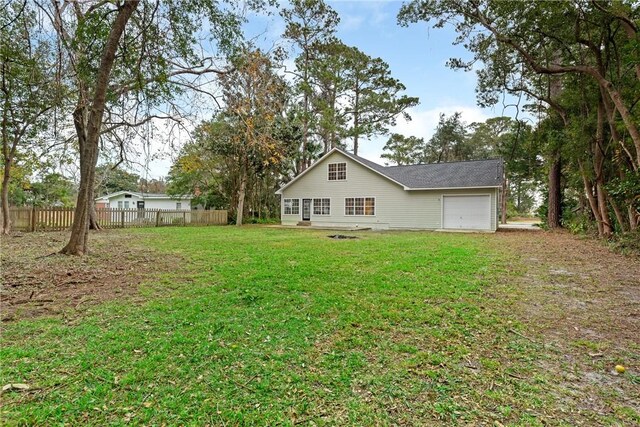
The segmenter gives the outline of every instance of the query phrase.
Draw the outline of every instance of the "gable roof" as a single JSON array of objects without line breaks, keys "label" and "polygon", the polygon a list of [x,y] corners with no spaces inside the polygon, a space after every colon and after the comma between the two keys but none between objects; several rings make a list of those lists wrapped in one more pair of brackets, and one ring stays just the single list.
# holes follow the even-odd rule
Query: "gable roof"
[{"label": "gable roof", "polygon": [[407,188],[412,190],[421,189],[454,188],[487,187],[501,187],[503,179],[503,163],[501,159],[466,161],[443,163],[385,167],[387,174],[404,183]]},{"label": "gable roof", "polygon": [[158,199],[181,200],[192,199],[193,196],[189,195],[179,196],[171,196],[167,194],[163,193],[146,193],[130,191],[124,190],[97,197],[95,200],[105,199],[109,199],[125,194],[131,194],[143,199]]},{"label": "gable roof", "polygon": [[503,159],[497,159],[466,161],[442,163],[395,166],[383,166],[338,148],[334,148],[313,164],[301,174],[275,192],[279,195],[284,189],[300,178],[307,172],[327,158],[329,154],[337,151],[358,163],[401,186],[408,191],[417,190],[466,188],[480,188],[501,187],[503,180]]}]

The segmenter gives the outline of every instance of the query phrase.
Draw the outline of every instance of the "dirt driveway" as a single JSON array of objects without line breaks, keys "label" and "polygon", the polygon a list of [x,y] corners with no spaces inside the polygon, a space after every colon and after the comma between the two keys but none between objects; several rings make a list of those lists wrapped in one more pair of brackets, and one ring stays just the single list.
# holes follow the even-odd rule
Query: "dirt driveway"
[{"label": "dirt driveway", "polygon": [[[540,370],[552,373],[558,380],[554,391],[560,401],[566,401],[568,411],[579,411],[582,419],[589,414],[614,417],[617,411],[626,410],[624,406],[632,408],[640,415],[640,259],[612,253],[600,242],[574,236],[566,232],[534,232],[510,230],[496,233],[494,243],[503,250],[509,251],[514,260],[514,272],[506,280],[515,281],[519,290],[518,307],[514,307],[526,327],[528,337],[545,348],[549,358],[538,361]],[[625,366],[628,372],[619,376],[613,368],[618,364]]]}]

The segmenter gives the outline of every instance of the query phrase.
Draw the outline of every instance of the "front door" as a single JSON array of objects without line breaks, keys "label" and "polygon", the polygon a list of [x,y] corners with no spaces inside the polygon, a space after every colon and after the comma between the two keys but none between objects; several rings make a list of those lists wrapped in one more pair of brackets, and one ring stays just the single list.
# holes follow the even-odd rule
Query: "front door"
[{"label": "front door", "polygon": [[311,206],[312,200],[310,199],[303,199],[302,214],[302,220],[304,221],[308,221],[310,220],[311,210]]},{"label": "front door", "polygon": [[139,218],[144,218],[144,214],[145,202],[143,201],[137,201],[138,217]]}]

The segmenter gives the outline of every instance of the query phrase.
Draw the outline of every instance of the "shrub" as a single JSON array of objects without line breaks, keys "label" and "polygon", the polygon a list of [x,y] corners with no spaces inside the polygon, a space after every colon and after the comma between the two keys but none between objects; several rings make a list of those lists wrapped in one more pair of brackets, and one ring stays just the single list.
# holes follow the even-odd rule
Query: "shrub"
[{"label": "shrub", "polygon": [[610,242],[609,245],[613,251],[621,253],[627,255],[633,255],[640,256],[640,230],[636,230],[632,232],[623,233],[615,235]]}]

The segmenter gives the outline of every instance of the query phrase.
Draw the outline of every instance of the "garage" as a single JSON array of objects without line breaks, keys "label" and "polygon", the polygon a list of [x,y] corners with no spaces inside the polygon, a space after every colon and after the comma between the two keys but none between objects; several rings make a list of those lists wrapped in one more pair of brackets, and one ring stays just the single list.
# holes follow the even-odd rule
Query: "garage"
[{"label": "garage", "polygon": [[490,195],[449,195],[443,197],[443,229],[491,230],[491,199]]}]

